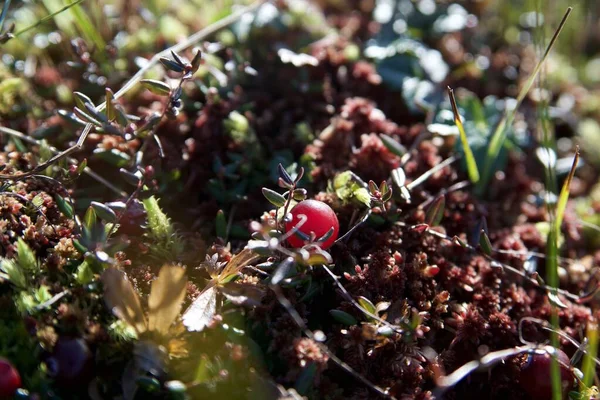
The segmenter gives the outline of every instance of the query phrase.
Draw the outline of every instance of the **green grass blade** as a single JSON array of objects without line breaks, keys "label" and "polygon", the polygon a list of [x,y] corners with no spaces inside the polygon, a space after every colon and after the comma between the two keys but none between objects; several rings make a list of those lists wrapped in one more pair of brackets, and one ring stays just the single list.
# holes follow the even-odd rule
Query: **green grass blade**
[{"label": "green grass blade", "polygon": [[555,229],[559,231],[563,220],[565,211],[569,196],[570,186],[576,170],[579,160],[580,155],[579,150],[577,146],[572,166],[567,178],[562,187],[558,200],[556,208],[555,225]]},{"label": "green grass blade", "polygon": [[104,55],[104,51],[103,51],[106,46],[106,44],[99,31],[95,27],[93,23],[81,6],[77,5],[71,9],[71,14],[73,15],[76,24],[84,37],[88,43],[92,43],[95,45],[99,55]]},{"label": "green grass blade", "polygon": [[590,387],[594,383],[594,379],[596,366],[594,359],[597,355],[599,335],[598,334],[598,325],[595,323],[589,323],[587,328],[588,350],[583,359],[582,367],[583,377],[580,389],[583,392],[585,388]]},{"label": "green grass blade", "polygon": [[478,189],[480,195],[482,191],[485,188],[491,177],[493,166],[498,156],[505,141],[507,127],[511,125],[518,109],[527,94],[533,85],[540,70],[557,40],[559,35],[563,28],[573,8],[569,6],[544,53],[534,70],[519,93],[514,107],[510,110],[506,110],[504,115],[494,132],[490,141],[483,169],[482,178],[479,182]]},{"label": "green grass blade", "polygon": [[461,143],[464,151],[469,179],[472,183],[476,183],[480,180],[480,176],[476,161],[467,139],[467,136],[459,114],[455,97],[453,89],[448,86],[448,91],[454,115],[454,120],[460,134]]},{"label": "green grass blade", "polygon": [[42,18],[35,23],[27,27],[20,30],[14,34],[15,38],[22,34],[32,29],[33,29],[42,24],[48,20],[53,18],[57,15],[80,3],[84,1],[85,0],[77,0],[67,5],[60,9],[55,11],[48,15]]}]

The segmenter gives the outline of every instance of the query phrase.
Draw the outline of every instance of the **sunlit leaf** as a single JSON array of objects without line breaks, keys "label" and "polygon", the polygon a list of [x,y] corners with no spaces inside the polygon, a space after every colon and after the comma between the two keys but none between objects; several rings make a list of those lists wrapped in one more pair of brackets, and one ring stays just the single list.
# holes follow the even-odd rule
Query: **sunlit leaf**
[{"label": "sunlit leaf", "polygon": [[103,273],[101,278],[104,289],[104,300],[109,309],[119,318],[134,328],[138,334],[146,331],[147,325],[139,296],[124,272],[115,268],[108,268]]},{"label": "sunlit leaf", "polygon": [[139,82],[144,86],[144,87],[153,93],[159,95],[164,96],[168,96],[171,91],[171,87],[167,84],[161,81],[150,79],[144,79]]},{"label": "sunlit leaf", "polygon": [[193,302],[183,315],[182,320],[187,329],[191,331],[202,331],[211,321],[216,312],[217,298],[217,289],[213,284],[209,284],[199,297]]},{"label": "sunlit leaf", "polygon": [[[359,297],[358,298],[358,303],[367,311],[372,314],[376,315],[377,313],[377,309],[375,305],[368,299],[365,297],[361,296]],[[370,315],[369,318],[371,318]]]},{"label": "sunlit leaf", "polygon": [[148,329],[165,335],[168,331],[170,327],[180,313],[182,304],[185,297],[187,285],[187,279],[184,268],[180,266],[174,266],[166,265],[161,268],[157,279],[152,282],[150,294],[148,301]]},{"label": "sunlit leaf", "polygon": [[17,253],[16,260],[20,267],[24,270],[32,272],[38,270],[38,263],[35,254],[25,241],[20,237],[17,242]]},{"label": "sunlit leaf", "polygon": [[229,282],[219,288],[220,293],[224,295],[229,300],[236,305],[239,305],[249,307],[255,307],[261,304],[262,299],[265,294],[265,290],[263,287],[253,284]]},{"label": "sunlit leaf", "polygon": [[285,197],[278,193],[270,189],[262,187],[262,192],[265,198],[272,204],[277,207],[282,207],[285,205],[286,201]]}]

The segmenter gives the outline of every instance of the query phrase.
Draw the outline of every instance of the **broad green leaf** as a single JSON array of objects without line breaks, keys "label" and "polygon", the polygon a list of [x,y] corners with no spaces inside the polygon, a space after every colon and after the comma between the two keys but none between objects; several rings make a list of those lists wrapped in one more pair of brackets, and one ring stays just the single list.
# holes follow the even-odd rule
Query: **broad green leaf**
[{"label": "broad green leaf", "polygon": [[286,202],[286,200],[284,196],[270,189],[263,187],[262,192],[264,196],[270,203],[279,208],[284,206]]},{"label": "broad green leaf", "polygon": [[329,311],[330,315],[338,322],[344,325],[349,326],[357,325],[358,321],[351,315],[343,311],[334,309]]}]

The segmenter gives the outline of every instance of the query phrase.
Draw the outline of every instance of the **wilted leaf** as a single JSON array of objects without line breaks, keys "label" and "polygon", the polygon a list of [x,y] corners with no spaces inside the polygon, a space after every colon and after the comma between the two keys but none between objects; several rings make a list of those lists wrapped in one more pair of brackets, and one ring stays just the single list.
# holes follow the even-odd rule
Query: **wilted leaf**
[{"label": "wilted leaf", "polygon": [[259,259],[261,256],[251,250],[246,248],[234,256],[232,258],[227,264],[219,276],[219,282],[222,283],[227,280],[233,275],[236,275],[241,269]]},{"label": "wilted leaf", "polygon": [[210,284],[203,292],[190,306],[183,315],[182,320],[187,329],[191,331],[202,331],[211,321],[216,312],[217,298],[217,289],[214,284]]},{"label": "wilted leaf", "polygon": [[149,331],[155,331],[165,335],[181,311],[181,307],[186,293],[187,281],[184,268],[179,266],[173,266],[165,265],[161,269],[157,278],[152,283],[148,304],[149,309],[148,314],[148,327]]},{"label": "wilted leaf", "polygon": [[138,334],[146,331],[147,327],[146,321],[138,294],[123,271],[115,268],[109,268],[104,271],[101,278],[104,289],[104,300],[109,309],[119,318],[134,328]]},{"label": "wilted leaf", "polygon": [[240,305],[248,307],[255,307],[261,304],[261,301],[265,294],[265,288],[253,284],[230,282],[220,287],[220,292],[235,305]]}]

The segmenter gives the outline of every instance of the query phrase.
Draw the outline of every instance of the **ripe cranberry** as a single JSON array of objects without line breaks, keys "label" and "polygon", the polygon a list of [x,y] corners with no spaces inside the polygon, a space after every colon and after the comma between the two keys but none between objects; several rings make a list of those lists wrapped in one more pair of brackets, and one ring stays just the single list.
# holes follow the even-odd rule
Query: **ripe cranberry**
[{"label": "ripe cranberry", "polygon": [[[522,368],[519,379],[521,388],[533,398],[541,400],[552,399],[551,363],[552,357],[548,354],[531,354]],[[559,349],[556,350],[557,359],[561,362],[560,366],[561,384],[563,390],[563,394],[572,388],[573,384],[573,375],[569,368],[562,364],[570,365],[570,361],[567,355]]]},{"label": "ripe cranberry", "polygon": [[93,371],[94,363],[92,354],[84,339],[67,337],[60,337],[55,345],[51,355],[46,361],[49,370],[49,374],[54,378],[59,385],[73,387],[78,387],[87,386],[93,375]]},{"label": "ripe cranberry", "polygon": [[7,360],[3,358],[0,358],[0,399],[7,399],[12,398],[16,391],[20,388],[21,384],[21,379],[19,374],[15,367]]},{"label": "ripe cranberry", "polygon": [[[289,231],[295,227],[301,220],[300,215],[305,215],[307,219],[298,231],[308,235],[314,233],[317,240],[323,236],[333,227],[334,230],[332,235],[320,245],[322,249],[327,249],[334,243],[338,236],[339,228],[339,223],[335,212],[326,204],[320,201],[314,200],[304,200],[296,205],[291,211],[292,219],[286,223],[286,230]],[[305,241],[296,235],[292,235],[287,240],[292,247],[299,248],[305,245]]]}]

